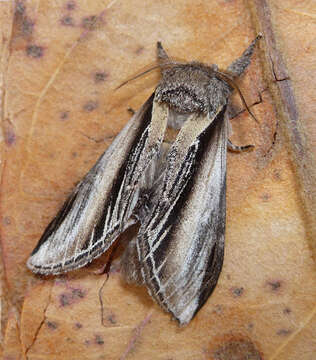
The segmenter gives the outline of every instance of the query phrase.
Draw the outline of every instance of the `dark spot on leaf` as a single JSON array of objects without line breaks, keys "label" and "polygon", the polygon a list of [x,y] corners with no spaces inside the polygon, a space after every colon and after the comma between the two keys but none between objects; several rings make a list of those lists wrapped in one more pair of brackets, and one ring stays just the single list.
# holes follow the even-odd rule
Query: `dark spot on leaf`
[{"label": "dark spot on leaf", "polygon": [[105,72],[96,72],[94,76],[95,82],[98,83],[105,81],[108,77],[108,74]]},{"label": "dark spot on leaf", "polygon": [[28,18],[26,17],[24,18],[23,18],[21,26],[22,33],[27,36],[30,36],[33,32],[34,26],[34,22]]},{"label": "dark spot on leaf", "polygon": [[28,56],[35,58],[39,58],[42,57],[44,52],[43,47],[35,45],[28,45],[26,48],[26,52]]},{"label": "dark spot on leaf", "polygon": [[27,17],[26,13],[26,9],[24,3],[20,1],[16,3],[14,18],[13,37],[28,37],[33,33],[34,23],[31,19]]},{"label": "dark spot on leaf", "polygon": [[88,101],[83,107],[84,110],[88,112],[92,112],[93,111],[97,108],[98,104],[96,101]]},{"label": "dark spot on leaf", "polygon": [[74,26],[74,21],[72,17],[67,15],[63,17],[60,21],[62,25],[67,26]]},{"label": "dark spot on leaf", "polygon": [[76,158],[78,156],[77,152],[72,152],[71,156],[72,154],[72,158]]},{"label": "dark spot on leaf", "polygon": [[137,48],[135,52],[137,55],[141,55],[139,54],[143,53],[144,49],[145,48],[141,46]]},{"label": "dark spot on leaf", "polygon": [[115,318],[115,315],[114,314],[110,314],[107,318],[108,321],[112,324],[116,324],[117,322]]},{"label": "dark spot on leaf", "polygon": [[5,143],[9,146],[11,146],[16,143],[16,136],[13,130],[14,129],[6,129],[4,133],[5,137]]},{"label": "dark spot on leaf", "polygon": [[24,14],[25,10],[25,6],[23,2],[21,1],[17,1],[16,4],[15,9],[15,13],[17,13],[21,15]]},{"label": "dark spot on leaf", "polygon": [[254,328],[254,324],[253,323],[249,323],[248,325],[248,329],[251,330]]},{"label": "dark spot on leaf", "polygon": [[273,172],[273,176],[275,180],[279,181],[282,180],[281,173],[282,172],[278,169],[275,169]]},{"label": "dark spot on leaf", "polygon": [[69,118],[69,111],[64,111],[60,113],[60,118],[61,120],[65,120]]},{"label": "dark spot on leaf", "polygon": [[97,22],[98,18],[96,15],[92,15],[90,16],[84,17],[82,20],[82,26],[86,29],[90,30],[94,30],[96,27]]},{"label": "dark spot on leaf", "polygon": [[104,343],[104,340],[103,339],[100,335],[96,335],[95,338],[95,340],[96,344],[101,345],[105,344]]},{"label": "dark spot on leaf", "polygon": [[272,289],[271,290],[275,292],[279,290],[281,286],[281,282],[279,281],[271,281],[267,282],[268,286]]},{"label": "dark spot on leaf", "polygon": [[73,298],[84,298],[85,294],[84,291],[83,291],[80,289],[74,289],[73,288],[72,293]]},{"label": "dark spot on leaf", "polygon": [[234,297],[240,297],[244,292],[244,288],[242,287],[233,287],[231,290],[232,293]]},{"label": "dark spot on leaf", "polygon": [[267,202],[271,197],[271,195],[267,193],[265,193],[261,195],[261,199],[265,202]]},{"label": "dark spot on leaf", "polygon": [[76,324],[75,322],[75,327],[78,329],[82,328],[83,326],[81,323],[77,322]]},{"label": "dark spot on leaf", "polygon": [[11,224],[11,218],[7,216],[6,215],[3,219],[3,224],[6,225],[6,226]]},{"label": "dark spot on leaf", "polygon": [[78,289],[72,289],[71,292],[69,292],[61,294],[59,298],[61,306],[67,306],[77,302],[83,298],[85,297],[85,293],[83,290],[76,288]]},{"label": "dark spot on leaf", "polygon": [[222,345],[215,350],[213,354],[214,356],[214,360],[233,360],[231,359],[238,360],[263,360],[259,352],[251,341],[247,340],[233,340],[228,342],[227,342]]},{"label": "dark spot on leaf", "polygon": [[217,314],[221,314],[223,311],[223,310],[222,306],[218,304],[218,305],[215,306],[213,312]]},{"label": "dark spot on leaf", "polygon": [[287,335],[291,334],[292,331],[288,329],[281,329],[277,331],[277,335],[282,336],[289,336]]},{"label": "dark spot on leaf", "polygon": [[69,305],[70,303],[69,295],[67,294],[61,294],[59,298],[61,306],[64,306],[62,307]]},{"label": "dark spot on leaf", "polygon": [[74,10],[76,6],[75,1],[68,1],[66,5],[66,9],[69,10]]},{"label": "dark spot on leaf", "polygon": [[283,311],[284,314],[290,314],[292,312],[290,308],[288,307],[286,307]]},{"label": "dark spot on leaf", "polygon": [[56,322],[48,321],[46,323],[47,327],[53,330],[57,329],[58,325]]}]

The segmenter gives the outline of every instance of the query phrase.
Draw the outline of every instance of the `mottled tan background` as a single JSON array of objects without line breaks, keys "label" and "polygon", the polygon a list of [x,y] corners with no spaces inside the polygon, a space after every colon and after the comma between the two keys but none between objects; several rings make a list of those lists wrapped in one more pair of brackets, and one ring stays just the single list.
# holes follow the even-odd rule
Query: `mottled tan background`
[{"label": "mottled tan background", "polygon": [[[0,4],[1,46],[0,78],[1,142],[1,306],[2,314],[1,350],[4,359],[195,359],[208,360],[251,359],[312,360],[316,350],[316,296],[315,249],[315,159],[316,125],[315,118],[316,6],[314,1],[241,0],[169,1],[32,0],[15,2],[2,0]],[[237,144],[253,143],[257,146],[253,152],[228,155],[227,230],[224,266],[216,291],[188,327],[181,328],[151,300],[145,289],[124,285],[115,263],[108,281],[93,272],[107,259],[106,255],[90,266],[58,278],[38,278],[26,269],[25,262],[44,229],[75,185],[110,143],[129,118],[127,107],[137,109],[154,89],[160,74],[156,71],[116,91],[120,83],[155,60],[155,42],[160,39],[170,54],[182,59],[216,63],[223,69],[242,52],[260,30],[264,36],[240,85],[260,124],[255,123],[243,109],[238,97],[234,97],[236,103],[232,139]],[[121,237],[127,240],[133,233],[129,231]]]}]

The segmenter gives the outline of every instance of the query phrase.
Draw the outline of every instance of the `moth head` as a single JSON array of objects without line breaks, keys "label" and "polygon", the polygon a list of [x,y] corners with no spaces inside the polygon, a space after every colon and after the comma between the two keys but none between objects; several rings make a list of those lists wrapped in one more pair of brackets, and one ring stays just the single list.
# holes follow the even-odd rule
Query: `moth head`
[{"label": "moth head", "polygon": [[157,58],[158,64],[147,67],[145,70],[131,77],[117,87],[117,89],[134,80],[158,68],[161,70],[162,77],[155,91],[155,100],[159,103],[166,103],[171,109],[180,114],[188,114],[196,112],[203,113],[211,115],[215,110],[219,106],[225,105],[232,90],[236,89],[248,113],[257,121],[247,105],[245,100],[239,88],[234,80],[235,76],[229,71],[221,71],[216,64],[207,65],[197,62],[190,62],[188,63],[169,57],[159,41],[157,44]]},{"label": "moth head", "polygon": [[[192,62],[181,64],[181,63],[166,67],[162,67],[162,78],[156,89],[156,93],[155,100],[161,103],[163,102],[168,104],[172,108],[179,113],[192,113],[196,112],[203,113],[208,113],[212,100],[211,92],[217,91],[217,89],[222,92],[222,88],[227,88],[227,95],[229,92],[229,87],[220,79],[216,79],[216,66],[207,66],[198,62]],[[219,84],[223,82],[223,86]]]}]

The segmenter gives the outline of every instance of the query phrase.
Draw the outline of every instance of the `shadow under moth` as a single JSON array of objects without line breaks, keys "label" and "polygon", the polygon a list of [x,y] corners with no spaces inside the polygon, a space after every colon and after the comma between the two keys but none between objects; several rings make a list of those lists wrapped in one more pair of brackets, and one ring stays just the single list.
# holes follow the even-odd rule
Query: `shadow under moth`
[{"label": "shadow under moth", "polygon": [[[208,298],[216,286],[223,263],[226,213],[226,150],[241,151],[252,146],[235,146],[228,140],[229,122],[226,113],[229,98],[235,86],[233,80],[242,74],[248,65],[259,35],[244,52],[241,57],[237,59],[223,72],[215,65],[208,66],[198,62],[182,63],[170,59],[160,43],[157,44],[158,64],[161,71],[161,79],[155,91],[133,116],[93,167],[74,189],[57,215],[48,226],[28,260],[27,265],[33,272],[46,275],[62,273],[82,267],[106,251],[123,231],[136,222],[140,225],[137,237],[130,241],[121,259],[121,270],[127,281],[145,285],[156,302],[183,325],[189,323]],[[167,127],[178,129],[178,134],[171,144],[164,140]]]}]

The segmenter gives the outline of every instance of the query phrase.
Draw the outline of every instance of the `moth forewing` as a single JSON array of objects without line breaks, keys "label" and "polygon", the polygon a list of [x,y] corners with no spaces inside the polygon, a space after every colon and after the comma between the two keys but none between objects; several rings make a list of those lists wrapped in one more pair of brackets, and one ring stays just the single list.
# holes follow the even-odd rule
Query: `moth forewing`
[{"label": "moth forewing", "polygon": [[[117,237],[131,222],[130,216],[132,211],[130,204],[136,204],[138,195],[137,188],[139,178],[135,180],[135,174],[130,167],[137,150],[141,153],[146,143],[145,135],[151,120],[153,101],[153,94],[139,111],[135,114],[93,167],[76,187],[58,214],[48,226],[27,262],[28,267],[34,272],[44,274],[57,274],[81,267],[88,263],[108,249]],[[133,178],[133,188],[129,185]]]},{"label": "moth forewing", "polygon": [[[154,93],[133,117],[70,196],[61,210],[47,228],[26,264],[32,271],[43,274],[56,274],[81,267],[106,251],[122,231],[137,221],[141,224],[137,237],[131,241],[122,257],[122,274],[126,276],[128,281],[145,285],[152,296],[162,308],[169,312],[183,325],[189,322],[209,297],[216,285],[223,264],[226,208],[226,155],[228,139],[228,121],[224,115],[232,89],[227,73],[219,72],[216,65],[209,66],[195,62],[185,64],[171,61],[159,42],[157,43],[158,61],[161,67],[162,78]],[[228,69],[232,77],[239,76],[249,64],[257,37],[239,59],[235,60]],[[172,145],[163,142],[167,125],[180,130]],[[229,141],[229,149],[244,149],[234,146]]]},{"label": "moth forewing", "polygon": [[[226,155],[227,127],[223,117],[226,110],[222,108],[214,119],[204,120],[208,125],[194,138],[195,148],[193,153],[192,148],[193,139],[189,140],[186,156],[192,151],[192,157],[183,156],[179,166],[170,170],[166,179],[169,186],[165,185],[160,197],[156,201],[147,217],[142,223],[137,240],[143,278],[151,294],[162,307],[171,312],[176,319],[182,324],[188,323],[205,301],[216,284],[222,266],[224,250],[226,170]],[[199,126],[192,120],[184,133],[195,132]],[[167,192],[169,196],[169,201],[164,201]],[[189,160],[190,166],[183,166]],[[196,121],[202,121],[199,117],[195,117]]]}]

